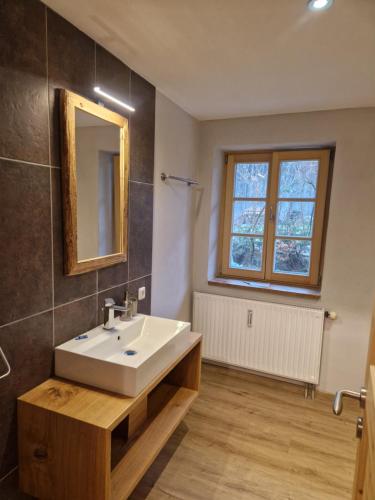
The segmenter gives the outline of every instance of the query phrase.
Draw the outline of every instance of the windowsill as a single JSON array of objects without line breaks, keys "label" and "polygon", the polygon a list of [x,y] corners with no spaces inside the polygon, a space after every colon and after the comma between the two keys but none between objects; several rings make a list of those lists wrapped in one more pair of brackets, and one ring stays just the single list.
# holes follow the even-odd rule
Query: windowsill
[{"label": "windowsill", "polygon": [[314,299],[319,299],[321,295],[321,291],[318,289],[289,285],[277,284],[275,283],[236,279],[232,278],[216,277],[208,280],[208,285],[213,285],[245,289],[249,289],[257,291],[279,294],[283,295],[296,296]]}]

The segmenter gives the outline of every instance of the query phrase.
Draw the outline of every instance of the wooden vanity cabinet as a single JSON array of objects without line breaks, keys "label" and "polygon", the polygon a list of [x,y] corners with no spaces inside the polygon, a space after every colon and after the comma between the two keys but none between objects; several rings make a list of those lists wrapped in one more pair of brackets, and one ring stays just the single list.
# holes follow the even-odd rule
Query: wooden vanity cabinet
[{"label": "wooden vanity cabinet", "polygon": [[198,395],[201,365],[201,334],[190,332],[184,352],[136,397],[132,398],[85,386],[62,379],[52,378],[20,397],[18,401],[19,479],[21,491],[43,500],[123,500],[129,496],[183,418]]}]

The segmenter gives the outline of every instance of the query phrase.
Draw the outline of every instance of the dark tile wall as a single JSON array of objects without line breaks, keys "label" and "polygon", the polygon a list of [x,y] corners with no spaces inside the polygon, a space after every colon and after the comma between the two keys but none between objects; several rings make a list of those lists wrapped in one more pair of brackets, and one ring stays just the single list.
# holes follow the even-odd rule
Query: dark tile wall
[{"label": "dark tile wall", "polygon": [[[0,382],[0,498],[26,498],[17,491],[16,470],[17,458],[16,398],[53,374],[53,347],[101,323],[101,308],[105,297],[112,297],[120,302],[127,290],[136,295],[139,286],[146,286],[146,299],[138,304],[140,312],[150,313],[152,247],[155,92],[154,87],[68,22],[37,0],[0,0],[0,268],[0,344],[11,364],[12,373]],[[134,104],[136,111],[130,118],[129,245],[129,262],[80,276],[66,277],[63,273],[63,246],[60,165],[58,88],[66,88],[92,99],[95,82],[115,95]],[[115,104],[107,104],[111,109],[123,113]],[[6,369],[0,360],[0,375]]]}]

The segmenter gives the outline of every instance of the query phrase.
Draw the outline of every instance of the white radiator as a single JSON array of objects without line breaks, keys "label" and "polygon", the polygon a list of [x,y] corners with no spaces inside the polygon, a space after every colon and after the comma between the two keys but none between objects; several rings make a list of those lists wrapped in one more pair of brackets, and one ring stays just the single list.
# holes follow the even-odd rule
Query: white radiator
[{"label": "white radiator", "polygon": [[203,334],[203,357],[208,360],[221,362],[282,377],[317,385],[319,380],[324,318],[324,310],[290,306],[251,300],[241,299],[203,293],[194,292],[193,311],[193,330]]}]

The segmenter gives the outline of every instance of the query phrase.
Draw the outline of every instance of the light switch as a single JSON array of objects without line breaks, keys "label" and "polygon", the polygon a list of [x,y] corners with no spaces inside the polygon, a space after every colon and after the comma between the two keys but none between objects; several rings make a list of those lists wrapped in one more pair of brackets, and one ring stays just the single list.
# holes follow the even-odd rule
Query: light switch
[{"label": "light switch", "polygon": [[146,295],[146,287],[140,287],[138,290],[138,300],[142,300],[145,299]]}]

